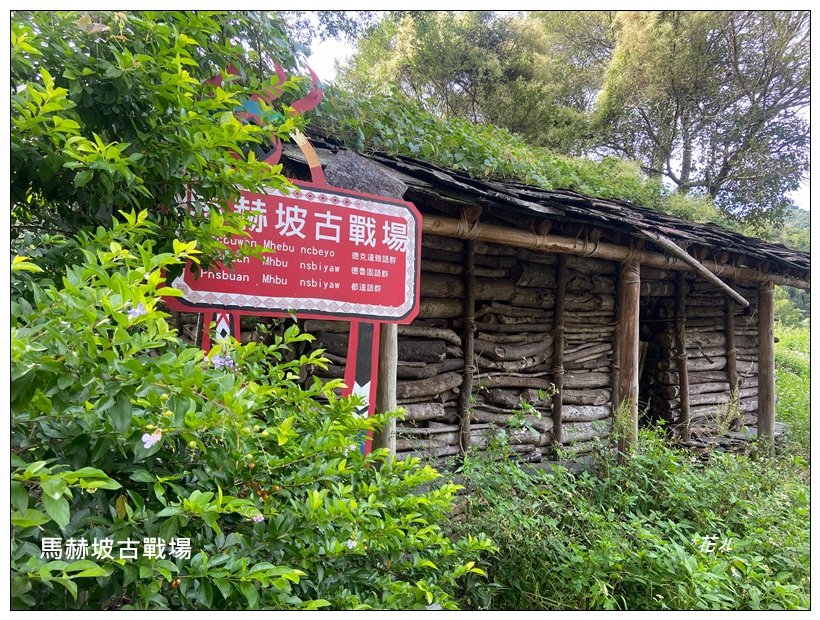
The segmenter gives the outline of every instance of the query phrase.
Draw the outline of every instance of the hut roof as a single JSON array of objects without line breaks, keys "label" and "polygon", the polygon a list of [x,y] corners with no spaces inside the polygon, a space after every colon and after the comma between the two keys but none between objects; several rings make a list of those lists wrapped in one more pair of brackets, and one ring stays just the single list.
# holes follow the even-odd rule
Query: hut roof
[{"label": "hut roof", "polygon": [[[810,278],[810,254],[734,232],[713,224],[701,224],[621,200],[599,198],[572,191],[556,189],[549,190],[512,181],[478,180],[415,158],[377,153],[364,156],[388,168],[406,184],[413,194],[447,200],[465,206],[479,205],[499,210],[516,212],[530,217],[574,222],[642,238],[650,234],[662,235],[684,249],[694,245],[749,257],[765,264],[768,272],[786,275],[808,282]],[[335,152],[345,147],[314,139],[313,143],[323,164],[327,163]],[[304,154],[294,147],[284,149],[285,158],[305,164]]]}]

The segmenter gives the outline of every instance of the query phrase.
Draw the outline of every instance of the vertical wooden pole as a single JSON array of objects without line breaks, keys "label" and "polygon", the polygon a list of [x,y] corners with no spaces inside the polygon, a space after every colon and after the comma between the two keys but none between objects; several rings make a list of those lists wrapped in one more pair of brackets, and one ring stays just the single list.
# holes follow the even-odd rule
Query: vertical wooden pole
[{"label": "vertical wooden pole", "polygon": [[466,292],[465,313],[463,318],[464,352],[464,358],[465,362],[462,388],[460,394],[460,410],[461,414],[460,429],[460,446],[462,455],[466,452],[470,445],[471,426],[470,419],[472,404],[473,381],[475,370],[474,345],[475,319],[475,240],[467,240],[466,247],[465,292]]},{"label": "vertical wooden pole", "polygon": [[[730,298],[726,297],[726,304],[725,326],[726,338],[727,371],[732,400],[731,399],[732,406],[739,405],[739,380],[737,370],[737,361],[735,331],[735,324],[734,305]],[[741,415],[732,421],[732,428],[737,431],[740,426]]]},{"label": "vertical wooden pole", "polygon": [[563,439],[562,425],[563,407],[563,394],[565,331],[565,293],[567,278],[566,255],[559,253],[557,260],[556,295],[554,313],[554,333],[553,382],[556,390],[552,399],[553,441],[555,446],[561,446]]},{"label": "vertical wooden pole", "polygon": [[[397,323],[381,323],[380,328],[379,355],[378,360],[378,377],[376,403],[376,410],[380,413],[396,410],[397,406],[396,386],[397,376]],[[388,448],[391,457],[396,455],[396,418],[391,418],[388,423],[373,436],[373,448]]]},{"label": "vertical wooden pole", "polygon": [[618,442],[618,450],[623,453],[637,445],[638,435],[639,334],[640,292],[640,265],[639,260],[633,259],[622,263],[619,274],[620,316],[618,334],[620,345],[620,366],[619,389],[620,401],[627,406],[625,419],[617,421],[620,427],[621,435]]},{"label": "vertical wooden pole", "polygon": [[774,286],[771,280],[761,283],[759,290],[758,319],[758,337],[759,341],[758,358],[758,420],[757,437],[773,441],[775,414],[775,398],[774,339]]},{"label": "vertical wooden pole", "polygon": [[676,306],[676,340],[678,368],[680,408],[681,408],[679,425],[684,439],[689,439],[690,429],[689,379],[688,374],[685,334],[686,312],[686,283],[685,272],[679,271],[677,275]]}]

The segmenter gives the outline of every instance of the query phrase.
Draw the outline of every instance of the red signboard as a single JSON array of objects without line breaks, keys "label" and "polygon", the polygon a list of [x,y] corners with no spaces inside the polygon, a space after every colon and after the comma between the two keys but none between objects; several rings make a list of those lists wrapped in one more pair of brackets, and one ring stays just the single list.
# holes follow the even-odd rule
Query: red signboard
[{"label": "red signboard", "polygon": [[247,257],[235,260],[230,267],[212,269],[197,275],[188,268],[170,284],[184,295],[167,299],[168,305],[178,311],[219,308],[254,315],[280,315],[294,311],[301,317],[358,318],[404,324],[411,322],[418,312],[421,226],[421,216],[411,203],[337,188],[295,181],[296,189],[287,194],[273,190],[265,195],[244,191],[232,208],[250,216],[249,237],[227,237],[220,240],[228,246],[250,243],[272,250],[259,258]]}]

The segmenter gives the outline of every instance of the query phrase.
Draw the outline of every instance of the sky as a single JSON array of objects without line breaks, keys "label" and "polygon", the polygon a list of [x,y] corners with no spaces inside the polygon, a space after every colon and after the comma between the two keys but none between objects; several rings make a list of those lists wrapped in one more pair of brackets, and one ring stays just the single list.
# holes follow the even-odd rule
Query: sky
[{"label": "sky", "polygon": [[[343,65],[353,53],[355,48],[352,44],[335,39],[330,39],[320,42],[314,42],[311,46],[312,53],[308,58],[308,63],[323,82],[334,82],[336,75],[335,64],[337,60]],[[807,177],[798,190],[788,195],[801,209],[810,210],[810,181]]]}]

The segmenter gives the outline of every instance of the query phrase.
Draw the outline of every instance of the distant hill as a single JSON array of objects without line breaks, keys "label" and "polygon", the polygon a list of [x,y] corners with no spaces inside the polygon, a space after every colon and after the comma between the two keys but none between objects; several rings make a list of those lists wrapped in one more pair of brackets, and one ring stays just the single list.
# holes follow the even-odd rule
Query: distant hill
[{"label": "distant hill", "polygon": [[784,225],[806,230],[810,230],[810,211],[799,208],[800,207],[792,206],[788,208],[784,218]]},{"label": "distant hill", "polygon": [[789,207],[784,215],[782,228],[771,232],[768,236],[769,241],[780,243],[792,248],[808,252],[810,251],[810,212],[796,207]]}]

